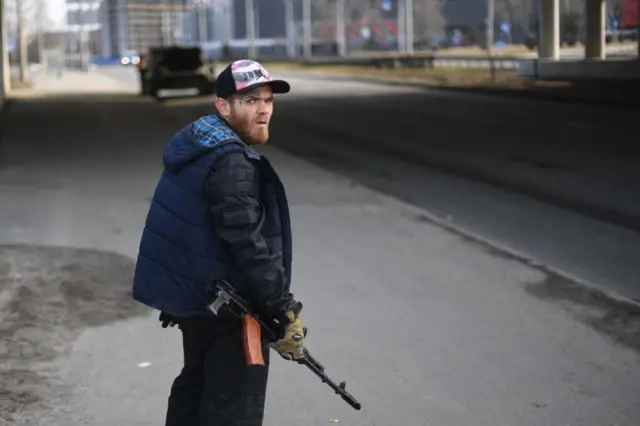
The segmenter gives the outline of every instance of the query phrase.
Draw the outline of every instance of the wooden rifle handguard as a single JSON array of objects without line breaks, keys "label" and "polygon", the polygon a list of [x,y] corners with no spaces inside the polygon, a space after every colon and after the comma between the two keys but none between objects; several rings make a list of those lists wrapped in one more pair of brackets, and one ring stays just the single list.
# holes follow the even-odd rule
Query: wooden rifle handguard
[{"label": "wooden rifle handguard", "polygon": [[262,348],[261,325],[250,315],[244,315],[243,326],[243,342],[245,359],[248,366],[252,366],[256,365],[261,366],[265,365]]}]

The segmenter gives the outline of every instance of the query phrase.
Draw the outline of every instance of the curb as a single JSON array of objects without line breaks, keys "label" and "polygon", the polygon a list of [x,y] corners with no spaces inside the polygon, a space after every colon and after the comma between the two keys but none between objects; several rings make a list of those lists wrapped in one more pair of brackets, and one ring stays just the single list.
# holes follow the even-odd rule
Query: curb
[{"label": "curb", "polygon": [[[577,284],[597,295],[606,298],[628,305],[636,309],[640,308],[640,300],[633,299],[618,292],[584,279],[564,270],[543,262],[534,257],[509,247],[490,238],[485,237],[480,234],[441,218],[429,211],[399,199],[392,195],[375,190],[368,187],[366,188],[378,193],[388,198],[392,199],[408,211],[414,214],[416,219],[421,221],[430,223],[476,243],[480,245],[494,250],[504,256],[523,263],[548,275],[555,275]],[[358,183],[359,185],[367,187],[364,184]]]}]

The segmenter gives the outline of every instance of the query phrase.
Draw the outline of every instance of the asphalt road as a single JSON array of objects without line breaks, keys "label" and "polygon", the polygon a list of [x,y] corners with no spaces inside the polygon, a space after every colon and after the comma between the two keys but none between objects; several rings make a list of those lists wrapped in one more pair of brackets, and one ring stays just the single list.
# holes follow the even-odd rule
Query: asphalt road
[{"label": "asphalt road", "polygon": [[[428,91],[415,89],[307,78],[290,74],[293,86],[292,94],[278,99],[272,145],[348,176],[359,182],[419,206],[484,238],[506,246],[527,257],[624,296],[640,300],[640,284],[637,279],[640,247],[640,177],[632,135],[637,134],[637,112],[587,106]],[[188,117],[209,113],[212,107],[210,98],[167,100],[167,106],[179,106]],[[138,83],[131,69],[114,68],[103,71],[132,87]]]},{"label": "asphalt road", "polygon": [[[386,104],[373,96],[400,89],[292,78],[298,95],[278,101],[279,116],[274,124],[273,144],[262,148],[282,175],[291,201],[296,249],[294,275],[296,294],[305,302],[304,321],[309,327],[309,347],[336,380],[347,379],[349,389],[363,404],[363,412],[354,412],[305,369],[275,359],[269,387],[266,425],[324,425],[334,418],[347,425],[538,425],[542,424],[637,425],[640,392],[640,328],[637,308],[598,296],[584,287],[521,262],[433,223],[432,214],[467,226],[481,236],[501,232],[507,244],[525,244],[536,235],[567,257],[583,240],[567,241],[595,231],[602,251],[628,245],[630,231],[482,183],[432,170],[426,164],[401,162],[387,146],[402,146],[401,139],[388,139],[384,129],[404,119],[431,125],[433,135],[453,145],[460,137],[453,126],[436,127],[441,116],[427,117],[434,107],[423,104],[422,120],[412,115],[411,90],[402,91],[406,97]],[[128,293],[133,261],[149,199],[159,173],[162,148],[181,125],[210,108],[210,99],[168,101],[161,105],[131,94],[130,84],[124,84],[126,95],[24,100],[12,106],[3,118],[0,162],[0,419],[19,425],[162,425],[168,388],[181,363],[179,332],[160,328],[155,315],[132,303]],[[438,104],[461,119],[461,104],[498,108],[513,113],[513,101],[421,93]],[[317,127],[336,128],[338,122],[317,114],[320,105],[345,122],[335,133],[325,134]],[[350,128],[364,132],[371,145],[351,144],[351,137],[338,137]],[[426,207],[420,210],[364,187],[363,183]],[[458,126],[485,138],[471,120]],[[374,120],[365,127],[349,107]],[[397,112],[386,120],[373,105]],[[111,73],[126,82],[128,70],[116,69]],[[83,82],[95,90],[100,80]],[[522,231],[525,224],[537,231]],[[385,136],[382,146],[375,135]]]}]

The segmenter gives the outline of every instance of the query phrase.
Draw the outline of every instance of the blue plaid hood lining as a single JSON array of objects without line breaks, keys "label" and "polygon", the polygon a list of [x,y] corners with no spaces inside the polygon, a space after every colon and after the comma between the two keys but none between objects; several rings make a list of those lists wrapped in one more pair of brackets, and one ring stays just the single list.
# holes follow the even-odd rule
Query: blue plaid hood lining
[{"label": "blue plaid hood lining", "polygon": [[260,158],[260,155],[248,145],[243,142],[240,136],[230,128],[226,121],[215,115],[206,115],[193,122],[180,131],[170,142],[163,154],[163,162],[165,167],[172,172],[176,172],[189,163],[210,152],[216,147],[225,142],[233,141],[238,142],[243,145],[249,156],[255,158]]}]

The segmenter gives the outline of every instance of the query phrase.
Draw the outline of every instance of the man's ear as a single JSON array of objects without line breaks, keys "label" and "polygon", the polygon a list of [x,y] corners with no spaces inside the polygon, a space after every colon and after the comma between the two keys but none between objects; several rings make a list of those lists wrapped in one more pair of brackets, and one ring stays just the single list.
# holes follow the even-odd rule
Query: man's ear
[{"label": "man's ear", "polygon": [[225,117],[226,119],[230,113],[230,104],[227,100],[220,98],[216,98],[215,101],[216,108],[217,108],[221,116]]}]

